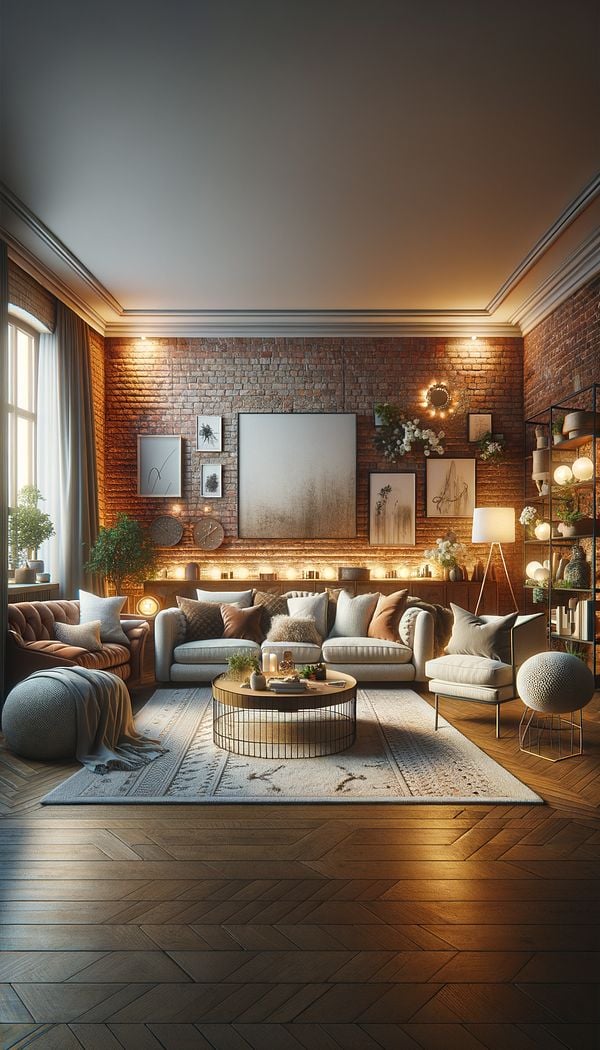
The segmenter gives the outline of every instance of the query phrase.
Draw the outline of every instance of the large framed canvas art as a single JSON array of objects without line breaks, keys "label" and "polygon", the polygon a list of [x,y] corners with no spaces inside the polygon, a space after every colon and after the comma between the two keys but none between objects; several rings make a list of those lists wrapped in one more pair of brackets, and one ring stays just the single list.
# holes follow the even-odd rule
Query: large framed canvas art
[{"label": "large framed canvas art", "polygon": [[238,531],[240,538],[291,539],[332,538],[351,538],[356,536],[356,415],[348,413],[241,413],[238,417]]},{"label": "large framed canvas art", "polygon": [[369,474],[369,544],[387,547],[406,546],[414,546],[416,542],[415,533],[415,474],[407,472],[374,472]]}]

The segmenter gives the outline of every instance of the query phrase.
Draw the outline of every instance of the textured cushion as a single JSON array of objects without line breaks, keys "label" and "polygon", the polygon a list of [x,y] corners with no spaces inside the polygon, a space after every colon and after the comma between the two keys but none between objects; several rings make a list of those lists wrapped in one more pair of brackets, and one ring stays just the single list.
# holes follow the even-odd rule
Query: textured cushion
[{"label": "textured cushion", "polygon": [[314,618],[310,616],[302,617],[296,617],[281,615],[273,616],[270,630],[267,636],[267,641],[280,642],[304,642],[320,646],[321,636],[316,627]]},{"label": "textured cushion", "polygon": [[55,622],[54,631],[57,640],[65,644],[78,647],[91,652],[96,652],[102,649],[102,644],[100,636],[100,621],[97,620],[74,625],[65,623]]},{"label": "textured cushion", "polygon": [[466,654],[457,654],[438,657],[426,662],[425,670],[428,678],[432,678],[451,683],[459,683],[467,685],[475,685],[495,688],[512,684],[513,670],[511,665],[501,662],[496,659]]},{"label": "textured cushion", "polygon": [[79,593],[80,605],[80,622],[85,623],[96,620],[100,620],[100,635],[102,642],[113,642],[129,646],[129,641],[120,624],[120,614],[126,601],[126,596],[106,597],[101,597],[80,589]]},{"label": "textured cushion", "polygon": [[321,640],[326,635],[327,629],[328,595],[325,590],[324,592],[304,597],[291,597],[287,599],[288,605],[288,612],[293,617],[313,617],[317,631]]},{"label": "textured cushion", "polygon": [[264,637],[261,626],[262,609],[258,607],[240,608],[236,605],[226,604],[221,604],[220,610],[224,625],[223,638],[237,638],[252,641],[260,644]]},{"label": "textured cushion", "polygon": [[398,634],[401,641],[410,648],[414,649],[414,638],[416,622],[421,610],[417,607],[412,607],[407,609],[403,612],[398,625]]},{"label": "textured cushion", "polygon": [[217,603],[213,602],[198,601],[177,595],[176,602],[184,617],[186,626],[186,641],[192,641],[207,638],[219,638],[223,636],[224,627],[220,607]]},{"label": "textured cushion", "polygon": [[452,656],[461,654],[485,657],[509,664],[511,660],[511,631],[517,617],[517,612],[503,617],[495,617],[491,620],[480,617],[451,603],[454,620],[452,634],[445,651]]},{"label": "textured cushion", "polygon": [[330,633],[330,638],[341,637],[367,637],[368,626],[380,596],[376,593],[360,595],[353,597],[344,589],[340,594],[337,603],[336,619],[333,628]]},{"label": "textured cushion", "polygon": [[260,647],[255,643],[250,641],[231,638],[223,638],[221,639],[208,639],[185,643],[176,647],[173,654],[174,662],[182,664],[226,664],[230,656],[238,652],[260,653]]},{"label": "textured cushion", "polygon": [[380,595],[367,631],[368,637],[377,638],[390,641],[398,641],[398,625],[405,606],[406,599],[408,592],[406,588],[387,595]]},{"label": "textured cushion", "polygon": [[338,664],[391,664],[404,664],[410,662],[413,654],[409,648],[400,643],[374,639],[366,637],[340,637],[326,639],[322,646],[323,658],[326,662]]},{"label": "textured cushion", "polygon": [[264,592],[257,589],[254,593],[253,602],[254,606],[260,606],[262,610],[261,621],[261,626],[263,633],[265,637],[270,628],[272,619],[275,615],[284,615],[288,613],[287,599],[286,596],[271,592]]},{"label": "textured cushion", "polygon": [[199,601],[216,603],[219,605],[224,603],[231,604],[235,603],[241,607],[246,608],[252,605],[252,590],[238,591],[209,591],[197,589],[197,597]]},{"label": "textured cushion", "polygon": [[262,652],[272,652],[276,653],[279,659],[282,659],[285,651],[291,651],[293,662],[298,665],[307,664],[317,664],[321,659],[321,645],[307,642],[292,642],[287,639],[284,641],[263,641],[262,646]]}]

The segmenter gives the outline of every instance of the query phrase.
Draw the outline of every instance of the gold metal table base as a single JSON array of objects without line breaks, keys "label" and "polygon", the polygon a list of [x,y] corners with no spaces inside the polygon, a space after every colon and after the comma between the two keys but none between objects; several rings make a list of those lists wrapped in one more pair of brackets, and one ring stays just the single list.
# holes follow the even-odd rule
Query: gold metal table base
[{"label": "gold metal table base", "polygon": [[519,727],[519,743],[521,751],[554,762],[577,756],[583,754],[583,729],[582,710],[566,714],[544,714],[526,708],[522,716]]}]

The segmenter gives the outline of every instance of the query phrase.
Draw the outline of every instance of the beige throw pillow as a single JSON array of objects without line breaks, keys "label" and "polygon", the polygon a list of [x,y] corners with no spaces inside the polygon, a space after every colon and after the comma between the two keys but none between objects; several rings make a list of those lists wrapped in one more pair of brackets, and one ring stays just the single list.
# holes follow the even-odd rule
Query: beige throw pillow
[{"label": "beige throw pillow", "polygon": [[86,623],[70,624],[55,621],[54,630],[55,639],[67,645],[84,649],[93,652],[101,650],[102,646],[100,634],[100,619]]},{"label": "beige throw pillow", "polygon": [[316,629],[320,636],[319,642],[326,636],[327,632],[328,594],[324,591],[309,596],[301,597],[291,597],[287,599],[288,609],[290,616],[295,617],[313,617],[316,627]]},{"label": "beige throw pillow", "polygon": [[105,597],[98,596],[92,593],[80,590],[79,594],[80,606],[80,623],[86,623],[96,620],[100,620],[100,635],[102,642],[113,642],[128,646],[130,645],[129,639],[123,630],[120,621],[120,614],[127,600],[125,596]]},{"label": "beige throw pillow", "polygon": [[322,639],[317,630],[313,617],[294,617],[283,615],[277,615],[272,618],[271,626],[266,640],[272,642],[288,642],[311,643],[317,645],[321,644]]},{"label": "beige throw pillow", "polygon": [[511,664],[511,632],[517,617],[517,613],[495,618],[489,622],[464,609],[451,603],[454,621],[451,637],[446,648],[447,653],[453,655],[473,655],[500,661],[507,664]]},{"label": "beige throw pillow", "polygon": [[347,591],[343,590],[338,597],[335,623],[329,635],[330,638],[341,637],[367,637],[368,627],[379,598],[379,593],[359,595],[353,598]]},{"label": "beige throw pillow", "polygon": [[224,603],[231,604],[237,604],[239,607],[246,608],[252,605],[253,590],[237,591],[210,591],[197,589],[196,594],[199,601],[216,603],[219,605]]}]

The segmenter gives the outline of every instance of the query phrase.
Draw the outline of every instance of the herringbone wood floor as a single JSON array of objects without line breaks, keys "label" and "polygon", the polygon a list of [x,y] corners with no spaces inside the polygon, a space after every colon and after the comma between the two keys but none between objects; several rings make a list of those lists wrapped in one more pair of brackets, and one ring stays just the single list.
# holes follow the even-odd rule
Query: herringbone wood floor
[{"label": "herringbone wood floor", "polygon": [[598,1048],[599,1040],[598,954],[600,819],[600,695],[586,710],[586,756],[554,765],[519,754],[516,736],[520,702],[503,707],[504,738],[495,741],[489,712],[474,705],[443,704],[443,715],[548,800],[546,806],[322,806],[40,807],[39,798],[73,769],[27,762],[0,752],[1,925],[0,1028],[4,1047],[104,1050],[303,1050],[434,1050]]}]

